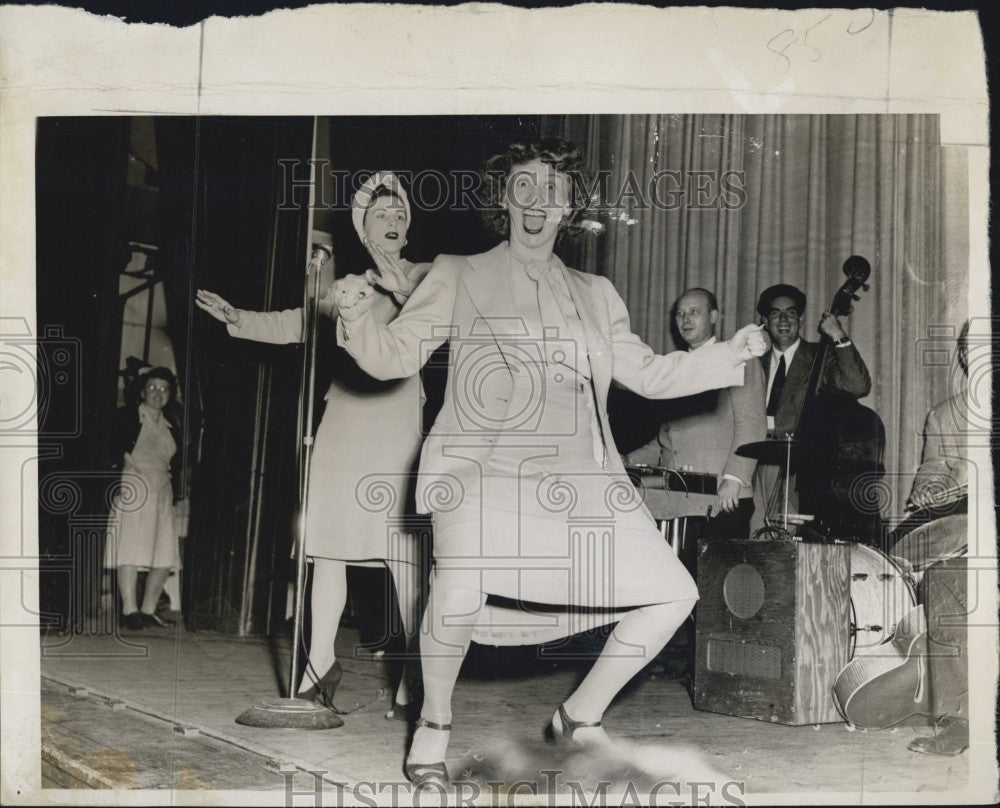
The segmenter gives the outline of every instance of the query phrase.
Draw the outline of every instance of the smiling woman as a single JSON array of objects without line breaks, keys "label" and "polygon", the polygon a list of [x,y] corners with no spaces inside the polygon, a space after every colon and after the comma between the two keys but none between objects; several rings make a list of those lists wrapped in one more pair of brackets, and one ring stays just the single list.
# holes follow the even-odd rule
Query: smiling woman
[{"label": "smiling woman", "polygon": [[[557,741],[601,745],[611,743],[599,720],[617,692],[658,652],[689,613],[697,597],[696,586],[637,499],[612,440],[606,405],[612,379],[647,397],[670,398],[743,383],[743,363],[766,349],[758,326],[746,326],[729,342],[707,346],[696,356],[681,352],[659,357],[630,330],[627,309],[607,279],[566,268],[552,250],[560,235],[572,228],[583,207],[572,173],[582,171],[581,155],[573,144],[554,139],[515,144],[485,163],[484,174],[504,193],[483,215],[488,226],[510,239],[480,256],[440,256],[393,323],[379,322],[367,297],[339,310],[338,340],[366,372],[383,379],[414,376],[434,348],[450,337],[450,354],[445,402],[422,448],[417,494],[417,510],[434,513],[434,576],[420,637],[425,699],[404,772],[417,786],[449,782],[444,764],[451,725],[451,694],[472,636],[497,644],[540,643],[614,621],[619,623],[590,673],[553,717],[549,729]],[[486,595],[498,596],[514,607],[486,603]]]},{"label": "smiling woman", "polygon": [[[181,444],[180,419],[164,410],[176,399],[176,379],[168,368],[158,367],[139,377],[138,402],[121,410],[115,432],[115,465],[122,470],[122,483],[115,497],[109,521],[109,532],[105,555],[105,567],[117,568],[119,589],[122,600],[121,627],[130,630],[173,625],[173,621],[162,619],[155,614],[157,603],[168,576],[181,567],[178,537],[174,526],[172,466]],[[137,601],[138,574],[139,570],[148,570],[141,610]]]}]

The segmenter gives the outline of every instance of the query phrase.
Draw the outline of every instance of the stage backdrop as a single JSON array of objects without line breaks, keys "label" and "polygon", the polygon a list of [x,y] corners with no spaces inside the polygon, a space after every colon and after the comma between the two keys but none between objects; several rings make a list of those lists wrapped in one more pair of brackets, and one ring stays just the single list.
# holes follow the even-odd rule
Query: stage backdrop
[{"label": "stage backdrop", "polygon": [[561,250],[571,266],[610,277],[626,301],[634,330],[658,350],[673,349],[670,307],[684,289],[697,285],[715,291],[723,316],[721,336],[727,337],[745,323],[757,321],[755,303],[762,289],[779,282],[795,284],[809,298],[802,333],[816,341],[818,319],[843,281],[842,264],[853,253],[867,257],[873,268],[871,288],[844,324],[868,365],[873,379],[872,394],[862,402],[876,410],[885,422],[887,486],[883,491],[883,515],[899,513],[921,453],[923,418],[932,405],[952,394],[953,371],[928,359],[931,344],[954,353],[955,337],[967,313],[968,275],[967,166],[962,148],[941,149],[937,116],[875,116],[592,115],[545,117],[542,132],[565,137],[584,146],[599,183],[603,208],[591,216],[602,228]]}]

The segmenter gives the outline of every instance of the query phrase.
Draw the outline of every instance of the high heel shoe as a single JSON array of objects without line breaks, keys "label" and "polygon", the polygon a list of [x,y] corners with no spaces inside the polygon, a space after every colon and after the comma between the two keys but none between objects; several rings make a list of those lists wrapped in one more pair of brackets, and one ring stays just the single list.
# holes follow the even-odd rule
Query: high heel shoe
[{"label": "high heel shoe", "polygon": [[319,680],[308,689],[299,693],[297,697],[304,700],[316,702],[338,714],[347,714],[335,707],[334,700],[335,694],[343,675],[343,669],[338,659]]},{"label": "high heel shoe", "polygon": [[578,746],[589,745],[574,738],[574,734],[578,729],[592,727],[602,727],[602,721],[591,722],[575,721],[569,717],[565,709],[564,705],[560,705],[558,711],[561,729],[557,730],[552,721],[546,729],[546,735],[551,742],[558,744],[570,744]]},{"label": "high heel shoe", "polygon": [[[450,784],[450,778],[444,762],[436,763],[412,763],[406,762],[404,766],[404,773],[407,779],[415,786],[415,791],[427,786],[433,785],[441,789],[446,789]],[[451,731],[451,724],[440,724],[421,718],[415,723],[418,729],[422,727],[439,731]]]},{"label": "high heel shoe", "polygon": [[392,720],[410,723],[414,723],[418,719],[419,715],[420,706],[417,701],[411,701],[404,704],[394,702],[391,708],[384,715],[385,720]]}]

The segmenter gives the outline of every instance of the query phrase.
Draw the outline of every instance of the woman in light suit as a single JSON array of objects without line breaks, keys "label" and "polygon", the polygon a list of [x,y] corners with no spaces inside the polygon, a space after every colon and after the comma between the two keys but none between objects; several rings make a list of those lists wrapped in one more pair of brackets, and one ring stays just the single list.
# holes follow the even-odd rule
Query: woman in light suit
[{"label": "woman in light suit", "polygon": [[[389,381],[374,380],[345,355],[326,395],[326,408],[317,432],[311,462],[309,509],[307,515],[305,553],[313,562],[309,662],[298,694],[334,709],[333,698],[343,672],[333,646],[347,596],[346,565],[388,567],[394,580],[405,634],[412,639],[419,621],[420,553],[428,535],[424,518],[414,519],[411,508],[414,471],[421,443],[423,391],[418,377]],[[428,271],[430,264],[414,264],[401,258],[411,218],[408,197],[395,175],[385,171],[372,177],[357,193],[351,206],[354,226],[380,270],[335,281],[319,305],[322,311],[336,319],[340,304],[359,295],[367,298],[373,319],[388,324]],[[198,290],[196,305],[226,324],[231,336],[271,343],[291,343],[303,340],[303,308],[264,313],[238,310],[214,293]],[[405,673],[397,690],[395,704],[386,717],[406,719],[409,697]]]},{"label": "woman in light suit", "polygon": [[[697,598],[696,585],[659,534],[631,486],[612,440],[605,404],[612,379],[647,397],[675,397],[743,383],[743,363],[767,349],[758,327],[749,325],[729,341],[693,355],[682,351],[659,357],[631,332],[626,308],[608,279],[567,269],[552,251],[560,232],[575,220],[583,208],[572,179],[583,167],[577,148],[561,140],[513,145],[486,163],[484,177],[503,177],[496,189],[499,205],[484,216],[510,238],[483,255],[439,257],[398,318],[386,325],[373,316],[366,298],[340,310],[338,340],[366,372],[383,379],[413,376],[435,347],[450,339],[450,362],[444,405],[421,453],[416,507],[434,515],[435,570],[420,639],[425,701],[404,770],[417,786],[449,782],[444,762],[451,725],[451,695],[473,634],[499,643],[540,642],[616,620],[618,624],[588,675],[552,717],[550,731],[556,739],[592,745],[610,742],[600,725],[603,713],[621,687],[658,652],[690,612]],[[517,606],[500,611],[485,596],[498,595]],[[555,620],[552,607],[564,610]]]}]

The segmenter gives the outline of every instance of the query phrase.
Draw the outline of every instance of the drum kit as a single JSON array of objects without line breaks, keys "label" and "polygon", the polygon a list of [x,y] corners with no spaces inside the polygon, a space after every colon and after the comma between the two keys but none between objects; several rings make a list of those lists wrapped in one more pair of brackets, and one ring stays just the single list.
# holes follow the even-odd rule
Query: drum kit
[{"label": "drum kit", "polygon": [[[889,535],[894,542],[889,554],[865,544],[834,539],[835,543],[849,543],[851,558],[850,613],[851,657],[862,654],[890,640],[900,619],[918,604],[917,589],[924,571],[935,562],[965,554],[967,538],[967,517],[962,511],[967,500],[964,489],[955,500],[930,510],[907,512]],[[642,465],[625,467],[636,486],[697,493],[716,493],[716,476],[712,475]],[[808,448],[802,441],[788,436],[741,445],[736,454],[789,469],[794,456]],[[811,517],[788,513],[788,495],[786,486],[784,507],[780,526],[776,525],[764,529],[772,539],[775,530],[789,540],[802,540],[788,531],[789,525],[800,525]],[[661,531],[676,553],[683,544],[683,519],[661,521]]]}]

